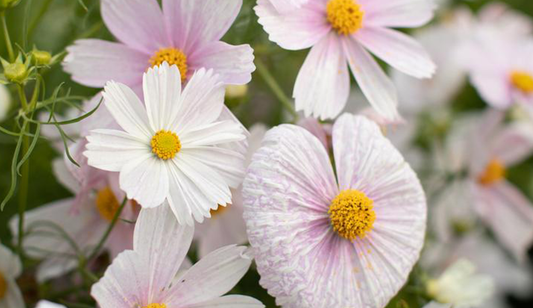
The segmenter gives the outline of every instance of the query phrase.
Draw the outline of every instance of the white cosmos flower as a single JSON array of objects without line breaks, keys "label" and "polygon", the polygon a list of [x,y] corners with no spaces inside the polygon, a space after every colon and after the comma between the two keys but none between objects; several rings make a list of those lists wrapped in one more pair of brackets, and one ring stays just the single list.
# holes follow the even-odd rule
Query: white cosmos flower
[{"label": "white cosmos flower", "polygon": [[37,303],[36,308],[66,308],[65,306],[50,302],[43,300],[42,300]]},{"label": "white cosmos flower", "polygon": [[98,129],[91,131],[85,153],[91,166],[113,172],[120,172],[120,188],[126,192],[129,199],[135,199],[142,207],[149,208],[157,207],[167,200],[179,222],[193,225],[193,219],[201,223],[205,217],[210,217],[210,210],[215,210],[219,204],[224,206],[232,201],[230,187],[237,188],[244,176],[244,157],[241,150],[231,145],[246,138],[242,125],[234,120],[224,120],[220,119],[224,106],[224,86],[210,70],[200,69],[192,77],[185,88],[181,91],[181,74],[176,66],[171,67],[165,62],[160,66],[149,69],[143,76],[144,105],[130,88],[122,84],[111,81],[105,86],[103,94],[107,108],[123,130]]},{"label": "white cosmos flower", "polygon": [[0,121],[3,121],[6,117],[10,107],[11,103],[11,99],[9,91],[6,86],[2,85],[0,85]]},{"label": "white cosmos flower", "polygon": [[0,308],[15,308],[24,307],[23,299],[19,288],[15,280],[21,274],[22,268],[21,262],[15,254],[14,254],[4,246],[0,244]]}]

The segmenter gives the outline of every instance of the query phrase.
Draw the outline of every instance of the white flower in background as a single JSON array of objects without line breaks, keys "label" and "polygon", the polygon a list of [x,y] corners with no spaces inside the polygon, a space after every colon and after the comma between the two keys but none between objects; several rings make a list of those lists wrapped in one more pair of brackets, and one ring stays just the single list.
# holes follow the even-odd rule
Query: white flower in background
[{"label": "white flower in background", "polygon": [[15,280],[22,272],[22,266],[19,258],[4,246],[0,244],[0,308],[15,308],[24,307],[24,302],[19,288]]},{"label": "white flower in background", "polygon": [[47,301],[42,300],[37,303],[36,308],[66,308],[65,306],[54,303]]},{"label": "white flower in background", "polygon": [[120,254],[107,269],[102,279],[92,286],[91,293],[101,308],[126,308],[139,307],[146,308],[225,307],[260,308],[265,306],[254,298],[240,295],[224,295],[232,289],[245,274],[251,265],[252,257],[246,247],[232,245],[221,248],[209,254],[183,273],[177,274],[190,248],[194,231],[193,227],[178,224],[167,205],[151,209],[142,209],[135,227],[133,250],[129,250]]},{"label": "white flower in background", "polygon": [[422,307],[425,308],[452,308],[452,305],[450,304],[445,304],[432,301],[424,306]]},{"label": "white flower in background", "polygon": [[[198,253],[199,257],[203,257],[209,253],[221,247],[232,244],[243,244],[247,242],[246,225],[243,216],[242,186],[237,189],[232,189],[232,203],[225,206],[221,206],[215,211],[211,211],[211,218],[207,219],[202,223],[196,223],[195,237],[198,242]],[[245,165],[248,166],[252,156],[260,146],[267,129],[263,124],[257,124],[250,128],[250,135],[248,138],[248,151],[246,155],[246,161]]]},{"label": "white flower in background", "polygon": [[476,273],[476,266],[466,259],[460,259],[447,268],[438,279],[429,280],[426,285],[428,295],[440,303],[448,303],[453,304],[453,307],[462,308],[476,307],[481,305],[489,299],[494,290],[494,281],[490,276]]},{"label": "white flower in background", "polygon": [[210,217],[210,210],[216,210],[218,206],[231,203],[231,188],[238,188],[244,176],[244,156],[240,148],[231,146],[238,142],[246,139],[246,131],[237,120],[220,120],[224,111],[224,86],[212,72],[201,69],[194,74],[182,92],[180,72],[176,66],[170,67],[166,62],[158,67],[151,68],[144,74],[143,83],[145,106],[132,90],[125,85],[113,82],[108,83],[103,93],[106,106],[123,130],[97,129],[91,131],[85,153],[91,166],[108,171],[120,173],[120,188],[126,192],[129,199],[133,199],[146,208],[156,207],[167,201],[179,222],[192,225],[194,220],[202,222],[205,217]]},{"label": "white flower in background", "polygon": [[5,85],[0,84],[0,122],[4,120],[6,117],[9,110],[11,106],[11,96],[9,92],[9,91]]}]

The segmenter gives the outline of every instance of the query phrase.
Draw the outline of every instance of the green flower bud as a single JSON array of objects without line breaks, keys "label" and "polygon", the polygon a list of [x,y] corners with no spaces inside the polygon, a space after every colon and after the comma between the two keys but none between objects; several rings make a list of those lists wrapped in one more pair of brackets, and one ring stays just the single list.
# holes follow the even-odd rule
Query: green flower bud
[{"label": "green flower bud", "polygon": [[49,52],[45,51],[37,50],[36,49],[32,51],[32,53],[35,64],[41,66],[50,64],[52,56]]},{"label": "green flower bud", "polygon": [[6,78],[10,81],[14,83],[23,83],[27,77],[28,75],[28,71],[26,67],[23,63],[15,62],[4,66],[4,74]]}]

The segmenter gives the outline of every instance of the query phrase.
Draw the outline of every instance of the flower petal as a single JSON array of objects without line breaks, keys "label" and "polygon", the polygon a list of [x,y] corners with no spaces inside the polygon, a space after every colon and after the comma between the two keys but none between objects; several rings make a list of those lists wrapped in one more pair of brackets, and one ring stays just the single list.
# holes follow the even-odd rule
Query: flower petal
[{"label": "flower petal", "polygon": [[[110,31],[118,40],[135,49],[150,55],[162,47],[168,47],[172,45],[170,41],[167,40],[162,13],[157,0],[102,0],[101,5],[101,9],[102,17],[107,27]],[[149,63],[145,63],[147,68]]]},{"label": "flower petal", "polygon": [[331,33],[312,48],[301,69],[296,80],[293,94],[297,111],[303,110],[306,116],[312,115],[321,119],[327,119],[336,117],[342,110],[348,100],[350,85],[350,80],[345,56],[338,38],[336,34]]},{"label": "flower petal", "polygon": [[20,290],[14,278],[10,277],[6,277],[7,289],[6,293],[0,302],[0,308],[22,307],[26,307]]},{"label": "flower petal", "polygon": [[183,275],[178,283],[174,285],[167,299],[169,306],[185,306],[197,304],[215,299],[223,295],[232,289],[244,275],[250,266],[253,258],[247,253],[247,247],[230,245],[219,249],[209,254],[194,265]]},{"label": "flower petal", "polygon": [[364,23],[372,26],[376,26],[408,28],[418,27],[423,25],[430,21],[433,17],[436,6],[432,0],[359,0],[365,13],[364,19]]},{"label": "flower petal", "polygon": [[182,144],[182,149],[185,149],[189,147],[201,146],[220,145],[241,141],[247,139],[240,124],[229,120],[223,120],[225,121],[215,122],[208,125],[201,126],[193,130],[190,130],[180,135],[180,139]]},{"label": "flower petal", "polygon": [[436,67],[429,55],[421,44],[403,33],[385,28],[373,27],[365,27],[358,32],[355,36],[359,42],[371,52],[395,68],[406,74],[410,75],[417,78],[429,78],[434,74]]},{"label": "flower petal", "polygon": [[399,119],[399,115],[397,109],[398,102],[396,90],[394,85],[378,64],[367,51],[363,49],[361,45],[354,39],[347,39],[343,41],[345,53],[352,72],[361,90],[372,106],[377,112],[388,120],[393,121]]},{"label": "flower petal", "polygon": [[189,306],[191,308],[258,308],[265,307],[261,302],[253,298],[248,296],[238,295],[227,295],[216,299]]},{"label": "flower petal", "polygon": [[311,47],[323,38],[331,30],[331,26],[324,16],[324,11],[314,9],[310,6],[305,6],[286,14],[279,13],[269,0],[258,0],[257,5],[254,9],[259,19],[258,21],[269,35],[269,39],[285,49],[292,50],[299,50]]},{"label": "flower petal", "polygon": [[63,63],[63,67],[66,72],[72,75],[72,79],[77,82],[86,86],[101,88],[110,80],[126,84],[132,87],[139,86],[142,80],[141,76],[148,66],[148,56],[123,44],[104,41],[96,39],[82,39],[74,42],[74,45],[69,46],[67,49],[68,54]]},{"label": "flower petal", "polygon": [[248,44],[235,46],[220,41],[216,41],[208,44],[200,50],[194,52],[188,59],[191,70],[195,71],[200,68],[213,69],[216,73],[220,75],[220,79],[226,84],[235,84],[239,85],[246,84],[251,81],[251,73],[255,70],[253,50]]}]

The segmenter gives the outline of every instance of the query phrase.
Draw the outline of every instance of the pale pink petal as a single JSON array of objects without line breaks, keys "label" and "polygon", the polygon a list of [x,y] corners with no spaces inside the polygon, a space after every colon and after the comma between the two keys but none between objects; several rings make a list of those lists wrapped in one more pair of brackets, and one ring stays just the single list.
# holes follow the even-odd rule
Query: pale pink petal
[{"label": "pale pink petal", "polygon": [[72,75],[72,79],[77,82],[86,86],[101,88],[110,80],[126,84],[132,87],[139,85],[142,80],[141,76],[149,65],[149,57],[143,53],[135,50],[125,45],[96,39],[82,39],[74,42],[74,45],[69,46],[67,49],[68,54],[63,63],[63,67],[66,72]]},{"label": "pale pink petal", "polygon": [[22,265],[19,258],[12,252],[4,246],[0,244],[0,260],[2,260],[0,263],[0,271],[3,275],[8,276],[13,278],[17,278],[21,274],[22,270]]},{"label": "pale pink petal", "polygon": [[304,111],[306,116],[313,116],[322,119],[327,119],[336,117],[343,109],[348,99],[350,86],[350,81],[348,69],[345,56],[340,42],[336,34],[332,33],[325,37],[312,48],[298,74],[294,88],[293,96],[295,99],[296,111]]},{"label": "pale pink petal", "polygon": [[477,186],[475,191],[476,197],[475,207],[485,223],[491,228],[497,238],[515,257],[518,261],[525,262],[527,255],[527,251],[531,246],[533,242],[533,206],[529,200],[516,188],[507,182],[503,181],[488,187]]},{"label": "pale pink petal", "polygon": [[93,130],[90,136],[87,137],[88,143],[86,146],[87,151],[83,153],[88,159],[88,163],[89,165],[103,170],[116,172],[121,171],[124,165],[129,161],[141,155],[145,155],[151,153],[148,143],[131,136],[124,132],[116,130]]},{"label": "pale pink petal", "polygon": [[223,296],[219,298],[204,302],[199,304],[195,304],[187,307],[194,308],[260,308],[265,307],[261,302],[253,298],[248,296],[238,295],[226,295],[228,296]]},{"label": "pale pink petal", "polygon": [[155,131],[171,129],[171,124],[176,115],[180,101],[181,93],[181,76],[178,68],[174,64],[171,68],[168,63],[164,62],[161,66],[157,66],[148,70],[143,76],[143,87],[144,99],[149,121],[153,130]]},{"label": "pale pink petal", "polygon": [[378,64],[366,50],[354,39],[343,39],[345,53],[352,72],[361,90],[372,106],[376,111],[384,117],[392,121],[399,118],[397,108],[398,102],[396,90],[394,85]]},{"label": "pale pink petal", "polygon": [[490,105],[495,108],[502,109],[508,109],[513,103],[511,94],[509,88],[508,76],[501,74],[484,71],[482,72],[473,72],[470,76],[470,80],[482,98]]},{"label": "pale pink petal", "polygon": [[[157,0],[102,0],[101,5],[102,17],[107,27],[114,36],[120,41],[133,48],[150,55],[162,47],[168,47],[172,45],[167,38],[164,26],[164,22],[162,13]],[[148,63],[144,64],[148,67]]]},{"label": "pale pink petal", "polygon": [[398,31],[379,27],[365,27],[356,33],[355,36],[362,45],[375,55],[380,58],[393,67],[408,75],[418,78],[429,78],[434,74],[436,67],[429,55],[421,44],[410,37]]},{"label": "pale pink petal", "polygon": [[172,213],[168,204],[163,204],[153,209],[142,209],[135,227],[134,240],[134,249],[141,257],[148,268],[148,298],[156,298],[162,290],[166,288],[172,281],[186,256],[192,241],[194,229],[184,225],[180,225]]},{"label": "pale pink petal", "polygon": [[104,98],[105,105],[116,121],[126,132],[138,138],[150,138],[154,135],[154,131],[151,129],[145,108],[135,93],[126,85],[111,81],[107,83],[102,94]]},{"label": "pale pink petal", "polygon": [[317,119],[310,117],[308,118],[302,119],[298,121],[297,125],[302,127],[309,131],[312,134],[319,139],[323,146],[327,149],[329,149],[329,143],[330,136],[328,136],[328,134],[330,135],[331,131],[328,132],[324,124],[321,124]]},{"label": "pale pink petal", "polygon": [[495,158],[499,159],[506,166],[512,166],[528,158],[532,154],[533,144],[531,126],[526,123],[514,123],[508,125],[502,129],[497,134],[492,136],[491,145],[491,154]]},{"label": "pale pink petal", "polygon": [[126,162],[120,171],[120,187],[127,195],[128,199],[135,199],[143,208],[153,208],[161,205],[169,194],[169,181],[168,166],[172,161],[163,161],[151,153],[146,153]]},{"label": "pale pink petal", "polygon": [[191,70],[194,71],[200,68],[213,69],[216,73],[220,75],[220,79],[226,84],[235,84],[240,85],[249,83],[251,80],[251,73],[255,70],[253,50],[249,45],[245,45],[233,46],[221,41],[217,41],[205,45],[202,49],[196,50],[189,56],[188,61]]},{"label": "pale pink petal", "polygon": [[300,7],[305,4],[310,0],[270,0],[271,4],[275,7],[278,12],[285,14],[291,12],[292,12],[296,9],[302,8]]},{"label": "pale pink petal", "polygon": [[6,286],[7,288],[6,293],[0,301],[0,308],[25,307],[25,304],[20,290],[14,277],[5,277],[7,285]]},{"label": "pale pink petal", "polygon": [[433,17],[436,6],[432,0],[359,0],[360,3],[365,14],[363,23],[373,26],[396,27],[401,27],[409,28],[418,27],[423,25],[430,21]]},{"label": "pale pink petal", "polygon": [[70,191],[71,193],[76,194],[80,189],[80,184],[76,178],[72,174],[68,168],[64,159],[59,158],[52,161],[52,168],[57,181]]},{"label": "pale pink petal", "polygon": [[259,19],[258,21],[269,35],[269,39],[285,49],[292,50],[298,50],[311,47],[324,37],[327,33],[331,31],[331,26],[325,17],[325,8],[321,11],[305,6],[286,14],[279,13],[269,0],[259,0],[257,5],[254,9]]},{"label": "pale pink petal", "polygon": [[209,0],[200,1],[194,0],[163,0],[163,10],[168,36],[172,38],[172,42],[174,46],[183,50],[188,54],[195,49],[201,47],[204,43],[220,40],[234,22],[242,6],[242,0],[225,1]]},{"label": "pale pink petal", "polygon": [[232,289],[244,275],[247,271],[251,264],[252,258],[247,252],[247,248],[242,246],[237,246],[231,245],[219,249],[211,253],[190,268],[172,288],[166,299],[169,306],[185,306],[198,304],[215,299],[223,295]]}]

